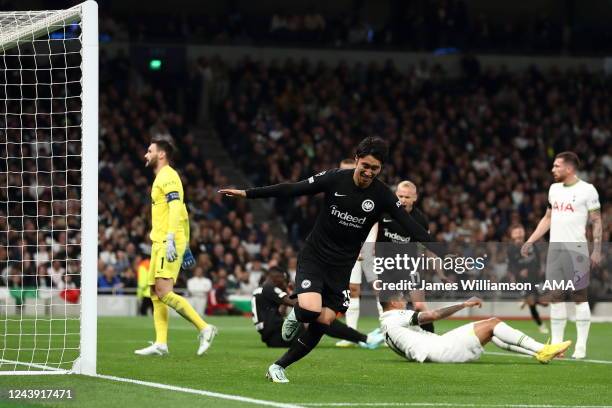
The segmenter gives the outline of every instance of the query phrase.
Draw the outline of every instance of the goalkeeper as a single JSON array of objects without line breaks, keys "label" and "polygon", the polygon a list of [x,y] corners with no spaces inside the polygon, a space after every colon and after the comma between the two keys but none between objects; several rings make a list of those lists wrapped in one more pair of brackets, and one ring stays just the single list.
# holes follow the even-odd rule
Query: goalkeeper
[{"label": "goalkeeper", "polygon": [[151,290],[156,341],[148,347],[134,351],[139,355],[163,355],[168,354],[167,340],[169,307],[173,308],[176,312],[195,326],[199,333],[199,347],[196,354],[202,355],[210,346],[217,332],[216,327],[208,324],[203,320],[185,298],[172,291],[182,265],[185,269],[191,267],[196,263],[188,247],[189,237],[189,225],[188,214],[185,206],[182,183],[178,174],[169,164],[172,156],[176,149],[170,137],[159,137],[153,139],[145,155],[146,167],[152,168],[156,176],[151,189],[152,227],[150,236],[152,243],[151,259],[148,274],[148,280]]}]

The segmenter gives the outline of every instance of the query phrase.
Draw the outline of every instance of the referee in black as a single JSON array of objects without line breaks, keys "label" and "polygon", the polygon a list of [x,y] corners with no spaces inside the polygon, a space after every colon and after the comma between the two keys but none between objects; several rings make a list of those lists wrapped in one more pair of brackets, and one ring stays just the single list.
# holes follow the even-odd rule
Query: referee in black
[{"label": "referee in black", "polygon": [[267,376],[272,382],[288,383],[284,369],[305,356],[317,345],[329,325],[334,321],[338,312],[345,312],[350,300],[348,287],[351,270],[370,229],[384,213],[397,220],[416,241],[421,242],[434,253],[441,256],[447,253],[442,243],[436,243],[430,235],[402,206],[388,186],[377,179],[388,153],[388,144],[380,137],[367,137],[359,143],[355,153],[356,167],[353,171],[336,169],[325,171],[297,183],[285,183],[243,190],[222,188],[219,192],[228,196],[247,198],[289,197],[324,193],[324,204],[299,256],[296,277],[296,290],[298,302],[283,326],[283,337],[288,340],[296,335],[302,323],[309,326],[290,347],[288,351],[268,368]]},{"label": "referee in black", "polygon": [[541,301],[539,293],[536,285],[540,283],[541,279],[540,273],[541,269],[540,254],[537,245],[532,246],[532,250],[527,256],[523,257],[520,252],[521,248],[525,241],[525,230],[523,226],[518,223],[510,227],[509,232],[511,242],[507,249],[508,267],[508,271],[513,274],[517,281],[530,284],[531,290],[524,292],[524,302],[521,308],[528,305],[532,319],[538,327],[540,333],[548,334],[548,329],[541,319],[537,309],[537,305],[547,306],[547,304]]}]

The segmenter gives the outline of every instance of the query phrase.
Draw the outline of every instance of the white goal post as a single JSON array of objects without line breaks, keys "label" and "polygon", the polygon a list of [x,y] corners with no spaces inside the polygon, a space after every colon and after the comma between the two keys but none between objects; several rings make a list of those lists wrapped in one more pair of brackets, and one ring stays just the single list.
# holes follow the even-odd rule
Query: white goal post
[{"label": "white goal post", "polygon": [[98,4],[90,0],[65,10],[27,11],[0,11],[0,375],[57,374],[75,373],[96,375],[97,328],[98,140]]}]

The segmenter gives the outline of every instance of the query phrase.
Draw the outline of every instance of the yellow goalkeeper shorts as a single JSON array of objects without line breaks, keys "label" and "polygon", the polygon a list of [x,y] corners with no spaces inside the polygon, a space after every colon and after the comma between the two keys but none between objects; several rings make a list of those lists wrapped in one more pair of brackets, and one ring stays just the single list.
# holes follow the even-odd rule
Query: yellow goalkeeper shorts
[{"label": "yellow goalkeeper shorts", "polygon": [[152,248],[150,265],[148,273],[148,285],[155,285],[155,278],[172,278],[175,284],[179,273],[183,259],[183,255],[186,248],[186,241],[176,241],[176,248],[178,256],[173,262],[169,262],[166,258],[166,243],[153,243]]}]

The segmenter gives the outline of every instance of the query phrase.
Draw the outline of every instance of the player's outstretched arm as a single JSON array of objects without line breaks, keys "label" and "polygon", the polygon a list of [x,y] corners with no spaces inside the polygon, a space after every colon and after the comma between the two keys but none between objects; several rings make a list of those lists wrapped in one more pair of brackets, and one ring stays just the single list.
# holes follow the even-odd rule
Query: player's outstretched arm
[{"label": "player's outstretched arm", "polygon": [[551,220],[551,215],[552,211],[549,207],[545,214],[538,224],[535,230],[529,238],[521,248],[521,255],[525,257],[529,255],[532,245],[536,242],[546,234],[550,228]]},{"label": "player's outstretched arm", "polygon": [[301,181],[292,183],[283,183],[267,186],[250,188],[246,190],[232,189],[221,189],[218,192],[227,196],[252,199],[259,198],[284,197],[290,197],[304,195],[313,195],[326,190],[327,185],[328,175],[331,173],[322,172],[317,175]]},{"label": "player's outstretched arm", "polygon": [[419,326],[420,325],[432,322],[446,318],[463,309],[469,307],[482,307],[482,300],[476,297],[472,297],[466,301],[461,303],[437,309],[429,311],[419,312],[417,316]]},{"label": "player's outstretched arm", "polygon": [[242,198],[246,198],[246,192],[245,190],[235,189],[231,189],[227,188],[229,189],[222,189],[218,190],[218,193],[223,194],[226,196],[231,197]]}]

